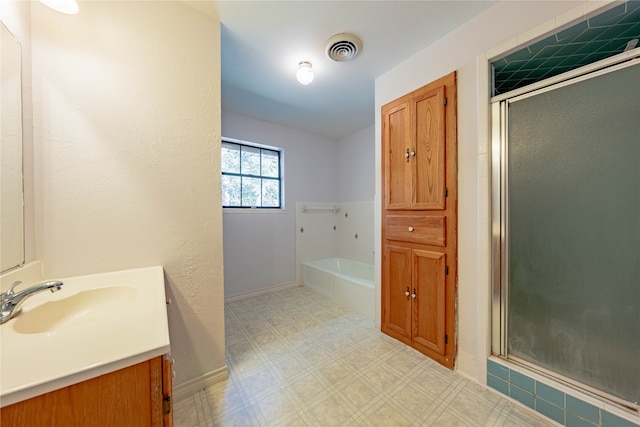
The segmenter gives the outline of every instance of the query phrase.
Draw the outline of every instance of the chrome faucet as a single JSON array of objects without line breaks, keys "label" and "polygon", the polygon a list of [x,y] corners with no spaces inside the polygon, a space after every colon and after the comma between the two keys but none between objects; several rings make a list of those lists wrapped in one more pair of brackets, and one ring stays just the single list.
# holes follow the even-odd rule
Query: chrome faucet
[{"label": "chrome faucet", "polygon": [[4,323],[9,320],[18,313],[23,302],[30,297],[45,290],[50,290],[52,293],[61,290],[63,283],[59,281],[47,281],[27,288],[21,291],[16,292],[15,288],[23,282],[16,280],[6,292],[0,294],[0,324]]}]

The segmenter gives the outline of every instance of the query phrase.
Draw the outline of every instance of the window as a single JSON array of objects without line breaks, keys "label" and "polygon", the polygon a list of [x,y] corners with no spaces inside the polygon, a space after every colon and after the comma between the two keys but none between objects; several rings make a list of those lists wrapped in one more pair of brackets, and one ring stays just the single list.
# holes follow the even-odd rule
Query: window
[{"label": "window", "polygon": [[223,139],[221,156],[222,162],[222,203],[225,208],[273,208],[277,209],[282,207],[281,186],[281,150],[274,148],[269,148]]}]

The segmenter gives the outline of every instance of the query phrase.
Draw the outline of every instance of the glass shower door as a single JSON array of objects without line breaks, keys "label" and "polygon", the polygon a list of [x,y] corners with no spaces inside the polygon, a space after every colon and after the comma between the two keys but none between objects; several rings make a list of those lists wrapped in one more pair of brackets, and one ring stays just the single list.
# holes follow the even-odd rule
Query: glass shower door
[{"label": "glass shower door", "polygon": [[569,83],[564,83],[504,101],[506,141],[503,194],[503,251],[502,255],[504,292],[504,341],[506,357],[533,366],[588,389],[595,390],[637,406],[640,401],[640,83],[640,63]]}]

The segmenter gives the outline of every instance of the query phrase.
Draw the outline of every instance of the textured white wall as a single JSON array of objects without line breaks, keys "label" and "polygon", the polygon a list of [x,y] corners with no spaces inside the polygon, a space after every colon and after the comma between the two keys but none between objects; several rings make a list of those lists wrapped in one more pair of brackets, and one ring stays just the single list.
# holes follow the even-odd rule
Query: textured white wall
[{"label": "textured white wall", "polygon": [[224,367],[223,263],[220,200],[220,23],[174,1],[125,2],[82,1],[79,15],[60,15],[37,2],[31,3],[32,35],[36,233],[37,257],[42,260],[48,278],[163,264],[166,271],[168,293],[173,299],[169,315],[172,354],[175,358],[176,386]]},{"label": "textured white wall", "polygon": [[337,167],[338,177],[337,198],[338,202],[372,201],[374,197],[374,181],[375,175],[374,171],[375,163],[375,130],[374,126],[370,126],[338,140],[338,150]]},{"label": "textured white wall", "polygon": [[335,201],[337,180],[336,161],[337,149],[335,140],[301,131],[227,111],[222,111],[222,132],[225,137],[284,148],[285,212],[274,213],[256,212],[224,212],[224,221],[225,297],[231,297],[296,281],[296,233],[296,202],[309,200],[321,202]]},{"label": "textured white wall", "polygon": [[[580,17],[580,13],[606,3],[602,2],[553,2],[522,1],[518,2],[500,2],[427,48],[395,67],[376,81],[376,112],[380,111],[381,106],[454,70],[458,70],[458,182],[459,192],[458,245],[459,267],[458,290],[458,349],[457,370],[481,382],[486,382],[486,356],[490,353],[489,340],[490,207],[489,169],[490,165],[488,98],[488,78],[486,53],[489,49],[496,54],[516,46],[553,29],[556,22],[566,23],[567,19]],[[376,194],[380,195],[381,183],[381,148],[380,115],[376,114]],[[380,254],[380,196],[376,198],[376,251]],[[379,290],[380,258],[376,256],[377,286]],[[375,321],[380,323],[379,310]]]}]

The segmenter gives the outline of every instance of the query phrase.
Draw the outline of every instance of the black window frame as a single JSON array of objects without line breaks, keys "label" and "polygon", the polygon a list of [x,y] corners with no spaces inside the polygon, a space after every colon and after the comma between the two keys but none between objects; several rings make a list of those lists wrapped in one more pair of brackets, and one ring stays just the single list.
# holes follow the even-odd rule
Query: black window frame
[{"label": "black window frame", "polygon": [[[241,205],[221,205],[225,209],[250,209],[273,210],[279,210],[284,209],[283,202],[283,180],[282,149],[277,147],[272,147],[226,138],[222,138],[222,143],[232,145],[238,146],[240,150],[240,173],[224,172],[221,166],[221,176],[237,176],[241,178],[247,177],[261,180],[261,189],[262,184],[265,180],[278,182],[278,206],[242,206],[242,183],[240,186],[240,197]],[[242,152],[243,147],[260,150],[261,174],[259,175],[242,173]],[[262,175],[262,152],[268,152],[277,154],[278,166],[278,176],[274,177]],[[261,196],[261,205],[262,203],[262,194]]]}]

